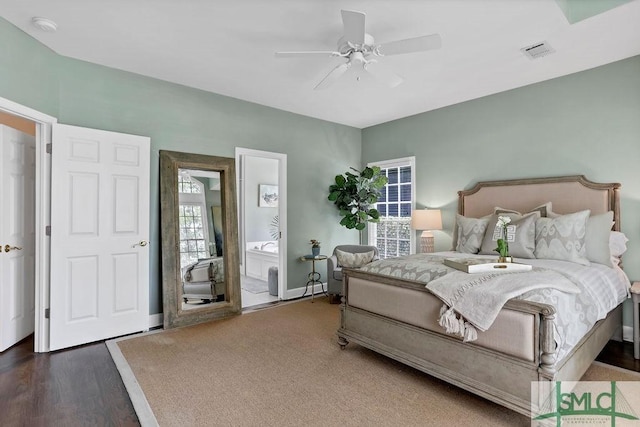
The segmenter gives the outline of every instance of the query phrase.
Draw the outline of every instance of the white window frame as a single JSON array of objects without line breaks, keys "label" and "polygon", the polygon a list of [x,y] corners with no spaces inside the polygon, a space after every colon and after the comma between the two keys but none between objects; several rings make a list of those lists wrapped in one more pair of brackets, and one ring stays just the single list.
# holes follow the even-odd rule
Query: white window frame
[{"label": "white window frame", "polygon": [[[415,156],[407,157],[367,163],[369,164],[366,165],[370,167],[377,166],[383,169],[406,166],[410,166],[411,170],[411,211],[413,212],[415,208],[416,181],[415,176]],[[368,223],[368,241],[370,245],[376,246],[377,234],[377,223]],[[416,253],[416,243],[415,232],[410,232],[410,254]]]},{"label": "white window frame", "polygon": [[[208,231],[208,213],[206,209],[205,197],[204,190],[205,192],[204,184],[197,180],[191,182],[200,188],[200,193],[183,193],[179,192],[179,206],[185,206],[189,205],[194,206],[200,206],[203,224],[203,232],[205,244],[205,251],[208,257],[210,252],[209,250],[210,242]],[[179,256],[181,257],[182,253],[179,249]],[[179,239],[179,244],[183,240]],[[180,265],[182,269],[184,266]]]}]

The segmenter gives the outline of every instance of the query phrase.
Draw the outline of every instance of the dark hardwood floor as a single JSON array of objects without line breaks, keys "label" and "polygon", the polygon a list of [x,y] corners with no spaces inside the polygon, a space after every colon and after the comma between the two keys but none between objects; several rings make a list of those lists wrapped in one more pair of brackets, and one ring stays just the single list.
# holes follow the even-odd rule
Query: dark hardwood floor
[{"label": "dark hardwood floor", "polygon": [[90,344],[66,350],[49,353],[33,353],[33,338],[29,337],[13,347],[0,354],[0,426],[138,426],[139,422],[118,371],[104,342]]},{"label": "dark hardwood floor", "polygon": [[633,342],[626,342],[610,341],[599,355],[596,360],[607,364],[634,371],[640,372],[640,360],[634,359]]},{"label": "dark hardwood floor", "polygon": [[[0,426],[138,426],[139,422],[119,374],[103,341],[67,350],[43,354],[33,353],[33,338],[28,338],[0,355]],[[640,361],[633,358],[633,343],[610,341],[597,359],[604,363],[640,372]]]}]

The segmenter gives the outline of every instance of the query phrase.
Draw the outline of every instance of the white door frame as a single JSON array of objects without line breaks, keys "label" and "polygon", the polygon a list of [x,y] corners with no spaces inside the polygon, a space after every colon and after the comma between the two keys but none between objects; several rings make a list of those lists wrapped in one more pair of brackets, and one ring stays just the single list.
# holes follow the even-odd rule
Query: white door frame
[{"label": "white door frame", "polygon": [[[237,170],[241,164],[241,157],[246,156],[251,156],[265,158],[274,159],[279,161],[278,172],[278,184],[279,188],[278,209],[278,215],[280,231],[279,248],[278,279],[278,295],[279,299],[287,299],[286,279],[287,275],[287,163],[287,154],[236,147],[235,152]],[[238,208],[239,234],[240,240],[239,244],[242,267],[246,269],[245,246],[244,238],[245,234],[244,213],[244,196],[242,197],[237,197]],[[241,187],[244,183],[244,171],[243,168],[236,172],[236,187],[238,195],[243,195],[244,191]]]},{"label": "white door frame", "polygon": [[42,113],[4,98],[0,97],[0,110],[10,114],[30,120],[36,123],[36,147],[35,230],[35,313],[34,352],[49,352],[49,321],[44,312],[49,306],[49,289],[50,281],[49,270],[50,252],[50,242],[45,229],[50,223],[50,196],[51,158],[47,154],[47,144],[51,142],[51,135],[52,125],[57,123],[57,118]]}]

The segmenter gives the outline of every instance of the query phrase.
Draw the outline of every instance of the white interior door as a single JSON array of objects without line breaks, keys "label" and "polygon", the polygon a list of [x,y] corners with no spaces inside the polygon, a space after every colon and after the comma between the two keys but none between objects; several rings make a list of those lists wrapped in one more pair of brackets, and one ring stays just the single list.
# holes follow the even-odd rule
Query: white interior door
[{"label": "white interior door", "polygon": [[5,350],[34,332],[35,309],[34,298],[35,281],[34,276],[35,265],[34,258],[35,237],[34,233],[35,215],[35,138],[12,128],[0,124],[0,199],[2,203],[0,207],[0,352]]},{"label": "white interior door", "polygon": [[52,150],[51,237],[50,351],[148,329],[149,255],[147,242],[149,230],[149,184],[150,138],[57,124],[53,126]]}]

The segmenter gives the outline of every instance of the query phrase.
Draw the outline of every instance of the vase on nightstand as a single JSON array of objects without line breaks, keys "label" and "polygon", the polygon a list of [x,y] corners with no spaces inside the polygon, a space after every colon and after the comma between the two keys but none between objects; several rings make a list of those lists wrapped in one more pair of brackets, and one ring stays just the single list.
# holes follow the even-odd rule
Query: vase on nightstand
[{"label": "vase on nightstand", "polygon": [[317,247],[312,247],[312,254],[314,257],[319,256],[320,252],[320,248],[319,246]]}]

